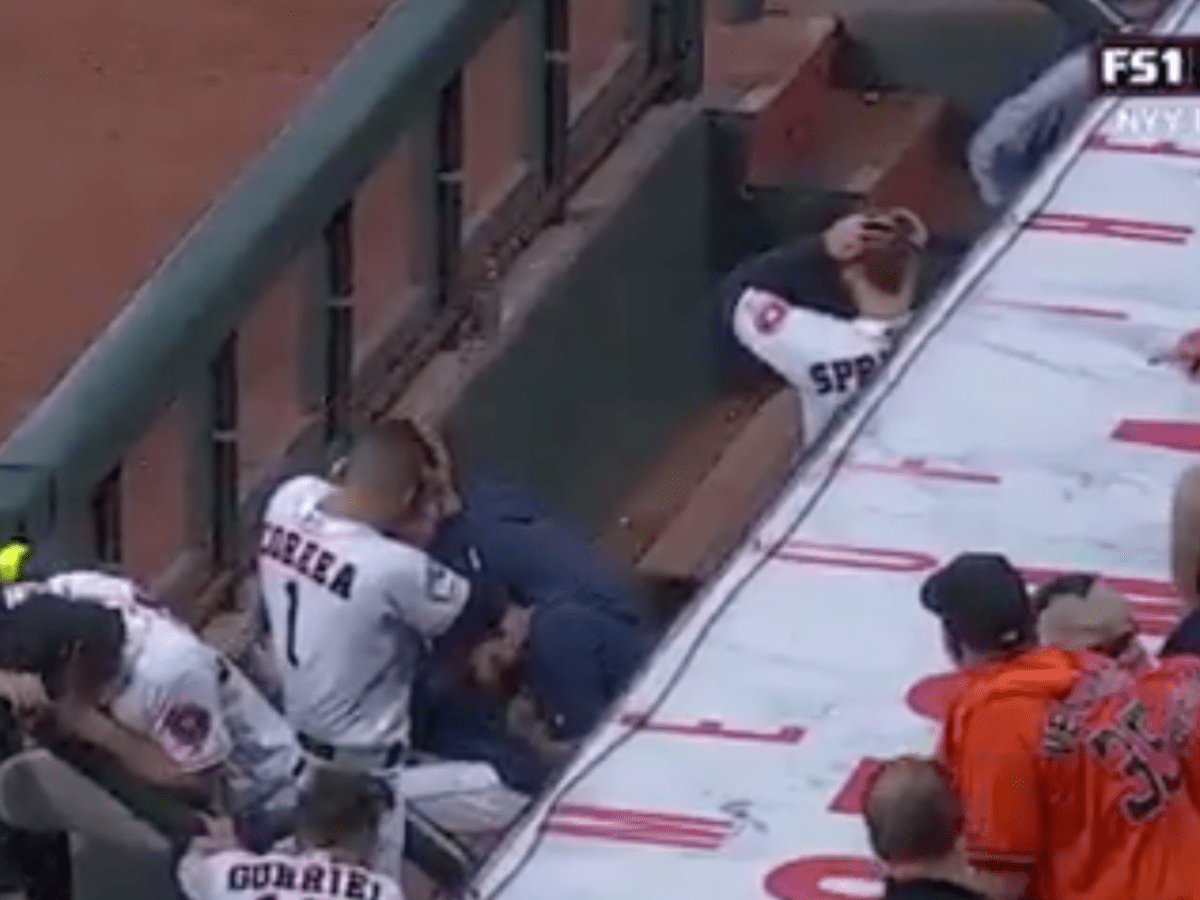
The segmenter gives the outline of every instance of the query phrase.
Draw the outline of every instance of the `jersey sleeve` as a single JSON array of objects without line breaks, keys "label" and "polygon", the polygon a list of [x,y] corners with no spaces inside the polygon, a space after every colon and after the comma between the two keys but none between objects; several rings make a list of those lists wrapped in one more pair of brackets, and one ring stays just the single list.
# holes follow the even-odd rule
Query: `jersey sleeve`
[{"label": "jersey sleeve", "polygon": [[388,604],[402,620],[424,637],[432,639],[444,633],[462,611],[470,594],[469,582],[428,555],[410,548],[402,548],[404,552],[398,553],[384,588]]},{"label": "jersey sleeve", "polygon": [[985,869],[1027,869],[1035,864],[1042,846],[1041,821],[1042,817],[1035,750],[1013,724],[1026,721],[1031,713],[1019,702],[991,701],[986,708],[970,716],[951,740],[944,733],[938,756],[950,769],[964,805],[968,849],[973,862]]},{"label": "jersey sleeve", "polygon": [[205,771],[224,762],[232,751],[232,739],[225,722],[220,701],[219,671],[215,660],[197,655],[187,667],[183,667],[157,691],[152,712],[152,729],[154,738],[175,763],[189,773]]},{"label": "jersey sleeve", "polygon": [[206,854],[193,850],[188,850],[180,859],[176,869],[176,880],[183,894],[190,900],[214,900],[218,895],[216,889],[216,864],[219,856]]},{"label": "jersey sleeve", "polygon": [[815,363],[861,352],[861,346],[847,344],[846,331],[841,320],[833,320],[830,316],[794,306],[777,294],[755,288],[748,288],[738,299],[733,312],[733,328],[738,340],[750,351],[796,388],[808,390],[812,382],[811,368]]}]

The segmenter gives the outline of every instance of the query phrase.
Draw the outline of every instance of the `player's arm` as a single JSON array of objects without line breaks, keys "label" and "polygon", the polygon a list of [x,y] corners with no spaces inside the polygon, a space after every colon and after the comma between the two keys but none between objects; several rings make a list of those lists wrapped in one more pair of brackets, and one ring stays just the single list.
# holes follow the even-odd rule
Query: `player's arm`
[{"label": "player's arm", "polygon": [[223,719],[219,697],[219,673],[216,662],[209,654],[195,653],[177,657],[175,670],[159,684],[145,686],[151,724],[149,735],[139,733],[90,706],[74,712],[73,732],[80,738],[110,753],[134,775],[152,784],[189,795],[204,803],[212,802],[219,768],[231,751],[232,741]]},{"label": "player's arm", "polygon": [[424,637],[431,639],[444,634],[463,609],[470,594],[470,585],[467,580],[424,553],[408,546],[396,544],[390,575],[384,586],[387,602],[404,622]]},{"label": "player's arm", "polygon": [[94,707],[87,706],[75,707],[69,704],[59,704],[57,719],[60,726],[71,735],[109,754],[134,776],[150,784],[207,802],[213,792],[212,772],[206,770],[189,770],[172,757],[158,742],[128,728]]},{"label": "player's arm", "polygon": [[231,845],[224,841],[213,843],[208,835],[202,835],[194,839],[180,859],[176,871],[176,880],[183,894],[191,900],[214,900],[221,895],[220,873],[227,868],[227,858]]},{"label": "player's arm", "polygon": [[1193,466],[1183,472],[1176,483],[1172,504],[1170,546],[1171,569],[1174,583],[1181,599],[1190,608],[1200,607],[1200,466]]},{"label": "player's arm", "polygon": [[1031,883],[1042,845],[1042,815],[1035,750],[1013,724],[1026,721],[1029,712],[1020,702],[991,701],[986,708],[973,713],[957,731],[953,724],[948,726],[938,755],[949,767],[964,805],[968,852],[979,877],[977,888],[994,900],[1022,900]]},{"label": "player's arm", "polygon": [[827,316],[794,306],[778,295],[758,288],[748,288],[738,299],[733,312],[733,328],[738,340],[749,350],[795,387],[806,390],[811,380],[810,368],[815,362],[840,355],[842,335],[830,328]]}]

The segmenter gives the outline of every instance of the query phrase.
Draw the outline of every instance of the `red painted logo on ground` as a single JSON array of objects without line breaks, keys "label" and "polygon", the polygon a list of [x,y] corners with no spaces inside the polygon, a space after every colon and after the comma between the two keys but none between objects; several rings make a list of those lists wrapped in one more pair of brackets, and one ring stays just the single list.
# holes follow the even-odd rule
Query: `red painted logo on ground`
[{"label": "red painted logo on ground", "polygon": [[731,820],[685,814],[562,803],[553,808],[542,826],[545,831],[552,834],[579,838],[708,851],[718,850],[734,832],[735,825]]},{"label": "red painted logo on ground", "polygon": [[769,873],[764,880],[764,887],[767,893],[778,900],[846,900],[879,897],[883,894],[878,866],[871,859],[859,856],[811,856],[786,862]]},{"label": "red painted logo on ground", "polygon": [[1055,232],[1066,234],[1182,245],[1187,242],[1193,232],[1190,226],[1141,220],[1067,213],[1041,213],[1030,220],[1025,227],[1031,230]]}]

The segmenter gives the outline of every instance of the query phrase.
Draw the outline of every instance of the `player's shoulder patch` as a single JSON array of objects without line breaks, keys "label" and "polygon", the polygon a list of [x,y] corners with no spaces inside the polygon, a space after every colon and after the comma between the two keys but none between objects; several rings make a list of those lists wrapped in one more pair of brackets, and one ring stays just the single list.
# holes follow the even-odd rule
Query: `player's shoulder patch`
[{"label": "player's shoulder patch", "polygon": [[450,569],[430,557],[427,561],[426,576],[426,590],[430,599],[439,602],[451,602],[455,600],[458,594],[459,577]]},{"label": "player's shoulder patch", "polygon": [[163,727],[169,736],[183,746],[192,749],[199,749],[207,739],[212,727],[212,717],[210,711],[195,703],[180,703],[172,706],[167,712],[163,720]]}]

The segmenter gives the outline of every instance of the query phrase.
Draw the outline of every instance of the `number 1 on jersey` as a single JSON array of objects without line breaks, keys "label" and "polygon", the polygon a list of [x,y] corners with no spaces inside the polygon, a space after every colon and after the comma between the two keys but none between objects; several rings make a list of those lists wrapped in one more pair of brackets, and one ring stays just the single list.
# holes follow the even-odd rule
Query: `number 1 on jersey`
[{"label": "number 1 on jersey", "polygon": [[296,645],[296,641],[299,595],[298,584],[294,581],[289,581],[284,584],[287,597],[286,632],[286,659],[293,666],[298,666],[299,662]]}]

